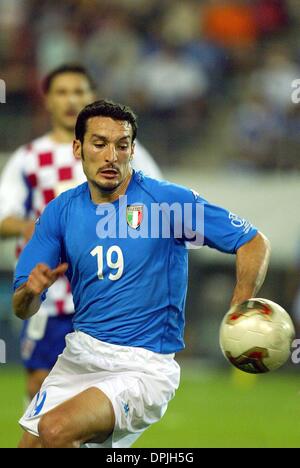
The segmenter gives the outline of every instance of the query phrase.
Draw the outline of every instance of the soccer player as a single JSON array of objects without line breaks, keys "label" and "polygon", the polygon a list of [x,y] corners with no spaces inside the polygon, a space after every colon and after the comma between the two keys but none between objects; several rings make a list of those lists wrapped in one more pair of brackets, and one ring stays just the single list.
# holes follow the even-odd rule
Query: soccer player
[{"label": "soccer player", "polygon": [[36,225],[34,234],[21,255],[15,274],[13,305],[15,313],[20,319],[29,319],[38,311],[50,287],[65,273],[70,281],[75,304],[74,331],[66,337],[66,348],[20,422],[25,432],[19,447],[45,448],[114,447],[129,447],[151,425],[162,417],[179,384],[180,370],[173,356],[184,347],[184,312],[187,284],[188,243],[208,246],[237,256],[237,278],[231,304],[239,303],[256,295],[265,277],[269,259],[269,242],[248,222],[222,208],[212,205],[193,191],[177,185],[147,177],[141,172],[133,171],[131,167],[137,130],[135,115],[128,107],[100,100],[82,110],[77,121],[73,147],[75,157],[81,161],[87,182],[62,194],[48,205]]},{"label": "soccer player", "polygon": [[[74,158],[72,148],[76,118],[83,107],[94,100],[94,83],[86,70],[82,66],[61,66],[49,74],[44,81],[43,89],[46,107],[50,114],[52,123],[52,131],[16,151],[7,164],[0,180],[0,237],[18,237],[23,240],[18,244],[20,250],[32,235],[35,221],[43,211],[46,205],[62,192],[85,181],[81,163]],[[65,335],[73,330],[72,318],[74,307],[69,285],[66,278],[61,277],[50,291],[38,314],[24,324],[21,339],[21,354],[24,365],[27,370],[27,392],[31,400],[39,390],[42,383],[65,347]],[[161,174],[156,164],[146,150],[138,142],[136,149],[135,168],[142,169],[150,176],[160,178]]]}]

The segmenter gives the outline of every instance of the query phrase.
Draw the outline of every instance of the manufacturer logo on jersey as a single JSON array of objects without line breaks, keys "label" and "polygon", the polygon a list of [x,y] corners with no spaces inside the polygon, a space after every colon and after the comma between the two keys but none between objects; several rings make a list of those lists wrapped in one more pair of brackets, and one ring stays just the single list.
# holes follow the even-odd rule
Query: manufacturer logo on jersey
[{"label": "manufacturer logo on jersey", "polygon": [[130,409],[128,403],[124,402],[122,402],[124,411],[125,413],[126,418],[129,414]]},{"label": "manufacturer logo on jersey", "polygon": [[41,395],[40,391],[35,398],[34,407],[30,413],[27,417],[29,419],[33,418],[39,415],[43,409],[47,398],[47,393],[45,390]]},{"label": "manufacturer logo on jersey", "polygon": [[241,218],[237,215],[233,213],[230,212],[229,214],[229,218],[231,221],[231,223],[234,227],[239,228],[243,227],[245,223],[245,220]]},{"label": "manufacturer logo on jersey", "polygon": [[127,223],[130,227],[134,229],[138,229],[140,226],[142,222],[143,218],[143,206],[141,205],[130,205],[132,206],[127,206],[127,210],[126,215],[127,219]]}]

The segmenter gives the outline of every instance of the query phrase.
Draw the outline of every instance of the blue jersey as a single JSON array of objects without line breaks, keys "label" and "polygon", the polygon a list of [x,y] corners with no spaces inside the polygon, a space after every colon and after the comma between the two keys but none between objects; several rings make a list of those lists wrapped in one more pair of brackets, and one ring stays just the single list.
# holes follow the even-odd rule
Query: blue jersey
[{"label": "blue jersey", "polygon": [[140,172],[134,172],[125,196],[110,204],[94,205],[87,182],[64,193],[50,203],[37,223],[33,237],[24,250],[17,266],[14,285],[15,289],[25,282],[33,268],[39,263],[44,263],[53,268],[63,261],[70,265],[66,274],[71,284],[75,307],[74,328],[102,341],[118,345],[140,347],[156,352],[166,354],[177,352],[184,347],[184,313],[188,275],[188,241],[198,245],[206,245],[231,254],[255,236],[257,231],[251,224],[222,208],[211,204],[189,189],[166,182],[162,182],[146,177]]}]

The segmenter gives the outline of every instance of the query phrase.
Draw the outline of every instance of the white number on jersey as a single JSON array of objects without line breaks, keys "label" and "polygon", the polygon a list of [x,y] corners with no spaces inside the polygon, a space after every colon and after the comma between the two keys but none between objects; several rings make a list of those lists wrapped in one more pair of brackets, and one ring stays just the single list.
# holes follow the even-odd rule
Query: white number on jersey
[{"label": "white number on jersey", "polygon": [[[111,246],[108,251],[106,258],[108,267],[112,269],[116,269],[118,271],[114,274],[110,273],[108,278],[112,281],[116,281],[122,277],[124,270],[124,259],[122,251],[119,246]],[[98,246],[90,252],[92,256],[97,256],[98,272],[98,276],[99,280],[104,280],[103,268],[104,270],[104,254],[102,246]],[[115,252],[117,255],[117,259],[114,263],[113,259],[113,255]]]}]

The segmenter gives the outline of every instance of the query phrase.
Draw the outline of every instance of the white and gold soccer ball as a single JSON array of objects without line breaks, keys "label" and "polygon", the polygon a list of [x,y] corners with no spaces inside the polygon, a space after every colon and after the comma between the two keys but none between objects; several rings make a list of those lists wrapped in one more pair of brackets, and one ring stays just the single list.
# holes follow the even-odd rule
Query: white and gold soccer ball
[{"label": "white and gold soccer ball", "polygon": [[252,298],[238,305],[233,306],[224,317],[220,329],[220,345],[223,353],[230,363],[242,371],[254,374],[263,373],[277,369],[283,365],[288,359],[291,353],[291,345],[295,335],[295,331],[293,323],[288,313],[279,305],[269,300],[260,298]]}]

